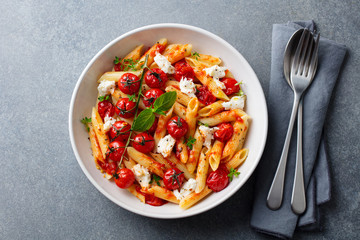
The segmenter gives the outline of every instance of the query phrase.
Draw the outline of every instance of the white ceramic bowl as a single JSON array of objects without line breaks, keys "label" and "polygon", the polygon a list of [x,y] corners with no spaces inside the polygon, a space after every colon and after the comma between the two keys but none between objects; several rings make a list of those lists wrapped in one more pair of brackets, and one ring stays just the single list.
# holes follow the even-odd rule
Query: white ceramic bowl
[{"label": "white ceramic bowl", "polygon": [[[112,41],[96,54],[86,67],[79,78],[72,96],[69,113],[69,128],[71,143],[77,160],[83,171],[93,185],[111,201],[128,210],[141,215],[157,218],[178,218],[190,216],[204,212],[218,205],[227,199],[240,189],[254,171],[262,155],[267,135],[268,122],[266,102],[261,86],[252,68],[239,52],[223,39],[205,30],[192,26],[180,24],[155,24],[136,29],[125,34]],[[114,56],[123,56],[139,44],[151,47],[159,38],[167,38],[170,43],[191,43],[194,51],[219,57],[223,60],[223,64],[233,73],[236,79],[244,82],[243,87],[244,91],[247,95],[247,104],[246,111],[252,118],[245,146],[250,149],[248,158],[240,168],[241,175],[232,181],[229,186],[220,192],[211,194],[193,207],[187,210],[180,209],[178,205],[169,203],[159,207],[155,207],[141,203],[138,199],[125,190],[119,188],[112,182],[104,178],[100,171],[96,169],[91,152],[88,134],[80,121],[83,117],[91,115],[91,109],[96,104],[97,88],[97,80],[103,73],[112,69]]]}]

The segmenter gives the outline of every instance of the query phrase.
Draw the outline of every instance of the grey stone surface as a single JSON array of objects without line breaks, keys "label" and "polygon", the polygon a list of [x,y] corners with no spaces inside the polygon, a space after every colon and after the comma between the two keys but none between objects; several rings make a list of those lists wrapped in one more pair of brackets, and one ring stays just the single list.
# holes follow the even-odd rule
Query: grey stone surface
[{"label": "grey stone surface", "polygon": [[71,95],[78,77],[90,59],[105,45],[118,36],[132,29],[149,24],[167,22],[183,23],[197,26],[213,32],[226,40],[242,53],[256,72],[266,94],[269,85],[271,38],[272,24],[296,20],[314,20],[322,36],[347,45],[349,50],[331,101],[327,116],[326,135],[333,183],[332,200],[323,207],[323,232],[296,232],[294,239],[355,239],[360,237],[359,204],[360,200],[359,155],[360,84],[358,70],[360,63],[360,5],[358,1],[280,1],[197,1],[53,1],[1,1],[0,3],[0,107],[0,152],[1,156],[0,179],[0,239],[211,239],[267,239],[267,237],[251,230],[249,226],[252,198],[253,177],[233,197],[214,209],[197,216],[176,220],[161,220],[142,217],[127,211],[112,203],[93,187],[79,167],[70,145],[68,130],[68,112]]}]

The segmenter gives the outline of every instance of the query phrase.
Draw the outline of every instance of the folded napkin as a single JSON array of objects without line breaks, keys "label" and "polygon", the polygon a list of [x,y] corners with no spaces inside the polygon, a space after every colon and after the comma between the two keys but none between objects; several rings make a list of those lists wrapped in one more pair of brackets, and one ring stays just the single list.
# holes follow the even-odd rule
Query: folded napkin
[{"label": "folded napkin", "polygon": [[291,209],[291,200],[296,158],[296,123],[292,135],[287,164],[283,200],[281,208],[275,211],[269,209],[266,204],[266,199],[278,164],[285,139],[293,103],[293,92],[286,82],[283,72],[283,58],[286,45],[292,34],[299,28],[307,28],[311,31],[316,30],[313,20],[304,22],[290,22],[286,24],[277,24],[273,25],[272,42],[272,58],[270,84],[268,96],[269,129],[265,150],[256,172],[257,176],[255,185],[253,209],[251,219],[251,226],[257,231],[265,233],[282,238],[292,238],[294,232],[297,227],[303,230],[310,230],[319,229],[319,205],[330,200],[330,180],[326,150],[322,132],[330,98],[346,53],[346,47],[326,39],[321,36],[320,40],[318,58],[318,69],[314,80],[304,95],[303,132],[303,145],[304,177],[307,201],[307,211],[300,217],[293,213]]}]

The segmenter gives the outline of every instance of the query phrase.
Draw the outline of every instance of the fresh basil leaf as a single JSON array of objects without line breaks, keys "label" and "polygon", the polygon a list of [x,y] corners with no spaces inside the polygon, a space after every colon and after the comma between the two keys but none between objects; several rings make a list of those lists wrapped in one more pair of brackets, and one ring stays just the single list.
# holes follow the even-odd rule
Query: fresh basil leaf
[{"label": "fresh basil leaf", "polygon": [[176,91],[172,91],[163,94],[155,100],[154,105],[154,109],[153,111],[159,114],[163,113],[163,112],[167,111],[172,107],[176,100],[177,96],[177,95]]},{"label": "fresh basil leaf", "polygon": [[155,120],[155,116],[152,110],[153,109],[147,109],[143,110],[137,117],[134,122],[132,126],[132,130],[135,131],[145,131],[149,129],[151,127]]}]

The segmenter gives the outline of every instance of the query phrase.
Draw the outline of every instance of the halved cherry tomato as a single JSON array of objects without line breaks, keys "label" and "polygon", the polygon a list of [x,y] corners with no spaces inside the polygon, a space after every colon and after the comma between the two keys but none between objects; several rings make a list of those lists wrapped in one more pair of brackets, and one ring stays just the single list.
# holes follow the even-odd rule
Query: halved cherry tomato
[{"label": "halved cherry tomato", "polygon": [[158,122],[158,118],[155,118],[155,120],[153,124],[148,131],[150,134],[153,134],[156,130]]},{"label": "halved cherry tomato", "polygon": [[133,172],[129,169],[125,168],[121,168],[123,169],[118,169],[116,175],[114,176],[114,180],[117,186],[120,188],[124,189],[129,187],[133,184],[135,180],[135,176]]},{"label": "halved cherry tomato", "polygon": [[168,169],[164,174],[163,180],[164,184],[167,189],[172,190],[179,189],[181,186],[184,180],[184,173],[179,170],[180,169],[174,168],[170,168],[172,169]]},{"label": "halved cherry tomato", "polygon": [[215,139],[220,141],[224,143],[228,141],[232,136],[234,132],[233,126],[229,123],[222,123],[217,126],[219,128],[216,132],[215,130],[214,137]]},{"label": "halved cherry tomato", "polygon": [[123,154],[124,154],[125,148],[125,143],[124,143],[120,141],[114,141],[110,143],[108,149],[106,153],[107,158],[108,158],[116,162],[118,162],[120,161]]},{"label": "halved cherry tomato", "polygon": [[215,192],[218,192],[222,190],[228,186],[229,182],[229,178],[228,176],[229,172],[225,165],[221,164],[216,171],[211,172],[208,177],[206,183],[209,188]]},{"label": "halved cherry tomato", "polygon": [[112,126],[109,131],[110,141],[116,141],[116,140],[124,142],[127,141],[128,138],[130,134],[131,125],[128,123],[124,121],[116,121]]},{"label": "halved cherry tomato", "polygon": [[206,86],[202,86],[197,88],[196,95],[199,101],[204,104],[207,105],[214,103],[216,101],[216,97],[210,92]]},{"label": "halved cherry tomato", "polygon": [[188,129],[188,125],[185,120],[177,116],[175,116],[168,121],[167,126],[167,130],[172,137],[176,139],[178,139],[182,137],[187,133]]},{"label": "halved cherry tomato", "polygon": [[125,118],[130,118],[134,116],[135,115],[136,107],[136,103],[132,101],[129,101],[129,98],[120,98],[116,104],[115,112],[116,112],[118,116]]},{"label": "halved cherry tomato", "polygon": [[108,100],[104,100],[98,103],[98,110],[99,114],[104,121],[105,116],[111,117],[113,116],[115,112],[115,108],[113,104],[109,101]]},{"label": "halved cherry tomato", "polygon": [[155,143],[154,138],[149,134],[145,132],[144,132],[135,136],[133,140],[132,146],[137,150],[143,153],[148,153],[154,149]]},{"label": "halved cherry tomato", "polygon": [[226,88],[227,89],[223,90],[226,95],[230,95],[236,93],[240,91],[240,87],[238,81],[232,78],[224,78],[220,81],[223,82]]},{"label": "halved cherry tomato", "polygon": [[145,82],[149,87],[154,88],[160,88],[164,87],[166,82],[168,79],[166,73],[161,70],[162,69],[156,68],[154,68],[146,72],[145,77]]},{"label": "halved cherry tomato", "polygon": [[145,106],[147,107],[151,106],[158,97],[164,93],[162,90],[154,88],[155,89],[150,89],[146,91],[144,95],[144,99],[143,101]]},{"label": "halved cherry tomato", "polygon": [[118,81],[118,86],[121,91],[126,94],[133,94],[138,92],[140,87],[140,84],[139,77],[131,73],[126,73],[122,75]]},{"label": "halved cherry tomato", "polygon": [[175,66],[175,71],[174,78],[178,81],[180,81],[182,77],[184,77],[188,79],[192,79],[193,80],[195,76],[194,72],[191,66],[184,60],[181,60],[176,63],[175,62],[174,68]]}]

